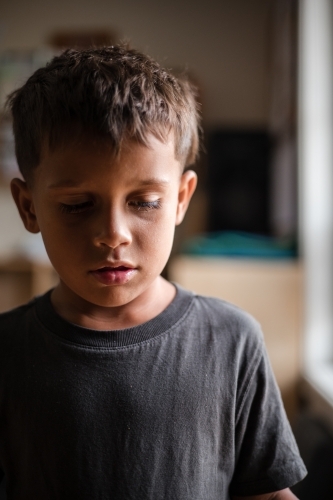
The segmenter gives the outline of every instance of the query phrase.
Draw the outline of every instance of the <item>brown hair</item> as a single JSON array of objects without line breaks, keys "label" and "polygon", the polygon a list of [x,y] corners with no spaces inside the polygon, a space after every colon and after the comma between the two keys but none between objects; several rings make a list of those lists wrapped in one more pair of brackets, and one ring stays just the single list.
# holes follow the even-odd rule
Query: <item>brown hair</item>
[{"label": "brown hair", "polygon": [[91,137],[109,141],[118,155],[124,138],[132,138],[147,146],[149,133],[164,141],[171,130],[175,134],[175,157],[186,167],[194,162],[198,152],[198,108],[193,87],[187,80],[173,76],[150,57],[121,45],[96,49],[79,50],[70,49],[55,57],[44,67],[37,70],[22,87],[10,94],[7,101],[12,113],[17,161],[22,174],[26,179],[31,177],[32,170],[40,163],[42,147],[45,142],[52,151],[61,144],[68,143],[88,133]]}]

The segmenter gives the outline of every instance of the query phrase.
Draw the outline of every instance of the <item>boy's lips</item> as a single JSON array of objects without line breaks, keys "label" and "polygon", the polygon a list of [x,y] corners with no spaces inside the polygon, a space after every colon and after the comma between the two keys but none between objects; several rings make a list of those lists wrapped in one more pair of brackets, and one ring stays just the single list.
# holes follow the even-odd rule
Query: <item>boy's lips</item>
[{"label": "boy's lips", "polygon": [[130,265],[131,264],[119,264],[109,265],[103,266],[97,269],[90,272],[97,280],[103,284],[108,285],[121,285],[126,283],[137,273],[137,269]]}]

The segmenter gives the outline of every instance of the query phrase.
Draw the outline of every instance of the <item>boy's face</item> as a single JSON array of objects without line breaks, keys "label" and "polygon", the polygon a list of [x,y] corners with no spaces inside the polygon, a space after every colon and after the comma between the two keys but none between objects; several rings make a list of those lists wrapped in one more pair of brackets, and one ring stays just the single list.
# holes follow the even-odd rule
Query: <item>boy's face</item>
[{"label": "boy's face", "polygon": [[12,192],[26,227],[31,232],[41,232],[49,257],[60,278],[60,286],[57,291],[58,301],[68,308],[65,301],[78,305],[81,300],[88,307],[103,308],[131,307],[141,303],[139,298],[151,301],[153,307],[156,293],[161,287],[159,276],[167,261],[171,250],[175,226],[181,222],[196,184],[196,176],[191,170],[182,175],[181,165],[175,157],[173,139],[164,144],[152,136],[149,148],[132,141],[125,142],[119,157],[114,157],[109,146],[101,143],[84,142],[44,153],[40,164],[36,169],[31,187],[16,179],[12,183]]}]

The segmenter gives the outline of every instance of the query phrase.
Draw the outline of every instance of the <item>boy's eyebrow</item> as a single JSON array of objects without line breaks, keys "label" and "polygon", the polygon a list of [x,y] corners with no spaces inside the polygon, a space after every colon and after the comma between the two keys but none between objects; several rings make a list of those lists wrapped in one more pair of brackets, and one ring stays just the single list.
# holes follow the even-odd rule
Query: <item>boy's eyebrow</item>
[{"label": "boy's eyebrow", "polygon": [[[79,187],[83,184],[81,183],[71,179],[65,179],[50,185],[46,188],[51,189],[56,189],[68,187]],[[170,184],[170,181],[166,179],[160,178],[151,178],[147,179],[143,179],[137,183],[141,186],[160,185],[166,185]]]},{"label": "boy's eyebrow", "polygon": [[139,181],[139,184],[143,186],[158,185],[166,185],[170,184],[170,181],[166,179],[158,178],[153,178],[149,179],[144,179],[141,181]]},{"label": "boy's eyebrow", "polygon": [[77,182],[72,180],[64,180],[57,182],[46,187],[49,189],[54,189],[66,187],[79,187],[80,185],[81,184]]}]

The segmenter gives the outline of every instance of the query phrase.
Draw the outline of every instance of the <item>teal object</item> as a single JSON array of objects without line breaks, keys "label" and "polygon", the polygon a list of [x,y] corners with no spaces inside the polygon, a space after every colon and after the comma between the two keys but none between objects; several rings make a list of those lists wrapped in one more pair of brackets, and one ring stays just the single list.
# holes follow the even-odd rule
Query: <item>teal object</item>
[{"label": "teal object", "polygon": [[184,243],[181,248],[181,253],[190,255],[203,256],[223,256],[230,257],[280,259],[297,257],[296,241],[292,239],[275,238],[244,232],[224,231],[222,232],[214,232],[201,235],[191,238]]}]

